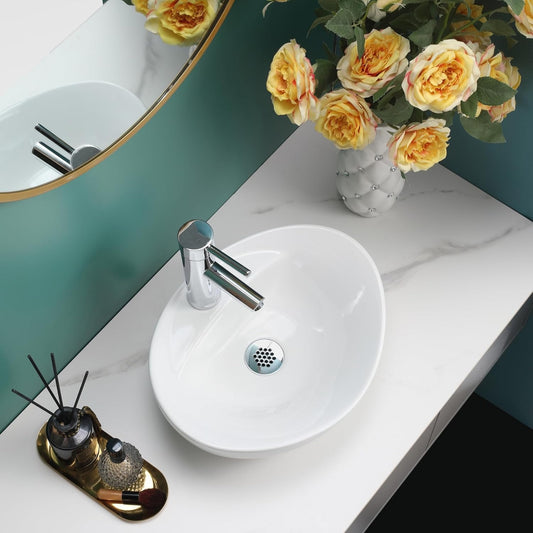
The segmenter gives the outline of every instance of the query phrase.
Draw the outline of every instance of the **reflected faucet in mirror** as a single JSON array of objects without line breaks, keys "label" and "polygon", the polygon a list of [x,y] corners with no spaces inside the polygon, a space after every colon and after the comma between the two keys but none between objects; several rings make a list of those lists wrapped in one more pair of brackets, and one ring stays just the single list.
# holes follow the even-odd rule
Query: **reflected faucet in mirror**
[{"label": "reflected faucet in mirror", "polygon": [[59,148],[65,151],[70,157],[68,158],[64,155],[48,145],[41,141],[36,142],[32,149],[32,153],[37,157],[59,172],[63,174],[81,166],[100,153],[100,149],[89,144],[84,144],[75,148],[41,124],[37,124],[34,129],[42,134]]},{"label": "reflected faucet in mirror", "polygon": [[[20,54],[10,53],[5,58],[4,72],[13,73],[13,80],[6,73],[0,85],[0,202],[7,202],[31,197],[63,185],[97,165],[139,131],[164,105],[175,92],[209,46],[235,0],[195,0],[191,2],[150,2],[155,8],[149,14],[129,4],[141,5],[146,2],[134,0],[91,0],[65,5],[57,0],[49,0],[44,10],[41,0],[28,0],[25,6],[39,16],[39,31],[27,32],[38,37],[35,43],[26,39],[22,44]],[[182,4],[195,4],[197,24],[169,34],[165,18],[172,15],[167,8],[178,8]],[[41,138],[34,128],[37,123],[42,124],[83,155],[83,160],[76,162],[73,154]],[[88,156],[80,148],[85,144],[99,148]],[[14,38],[2,34],[0,42],[5,48]],[[56,32],[56,40],[45,38]],[[81,11],[90,18],[83,21]],[[73,25],[66,29],[69,19]]]}]

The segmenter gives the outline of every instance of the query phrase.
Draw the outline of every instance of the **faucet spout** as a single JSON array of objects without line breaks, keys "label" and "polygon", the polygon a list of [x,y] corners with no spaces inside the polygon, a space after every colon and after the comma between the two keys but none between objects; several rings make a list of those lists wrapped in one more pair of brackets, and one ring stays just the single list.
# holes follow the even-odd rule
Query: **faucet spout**
[{"label": "faucet spout", "polygon": [[213,262],[205,272],[205,276],[211,280],[224,290],[255,311],[259,310],[263,307],[264,299],[260,294],[246,284],[217,262]]},{"label": "faucet spout", "polygon": [[208,309],[216,305],[220,298],[220,289],[222,289],[255,311],[262,309],[264,298],[262,296],[219,263],[213,260],[212,255],[241,274],[246,276],[250,273],[249,269],[214,246],[213,242],[214,236],[211,226],[202,220],[191,220],[183,225],[178,232],[178,241],[181,247],[181,256],[184,269],[187,292],[187,299],[190,305],[197,309]]}]

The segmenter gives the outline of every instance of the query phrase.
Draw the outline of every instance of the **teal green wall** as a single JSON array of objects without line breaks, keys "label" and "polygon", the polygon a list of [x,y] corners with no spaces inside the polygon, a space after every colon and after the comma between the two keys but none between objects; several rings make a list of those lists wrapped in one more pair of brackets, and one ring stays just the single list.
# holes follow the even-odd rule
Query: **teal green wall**
[{"label": "teal green wall", "polygon": [[25,402],[9,391],[14,387],[33,397],[43,387],[25,356],[31,353],[49,380],[52,376],[48,354],[53,351],[60,367],[64,367],[177,250],[176,231],[187,218],[209,218],[280,144],[294,130],[289,122],[274,115],[265,88],[265,81],[271,57],[281,44],[293,36],[303,40],[313,14],[296,15],[307,0],[295,0],[288,5],[270,7],[266,21],[261,16],[264,0],[236,0],[228,18],[205,55],[177,92],[157,115],[134,137],[98,166],[72,182],[35,198],[0,205],[0,431],[25,407]]},{"label": "teal green wall", "polygon": [[[0,431],[24,408],[25,402],[10,392],[13,386],[33,397],[43,388],[25,356],[30,352],[50,380],[49,352],[54,352],[62,369],[167,260],[177,249],[175,235],[180,223],[192,217],[209,218],[293,130],[289,122],[274,115],[263,86],[271,57],[283,42],[294,36],[302,44],[312,16],[305,0],[297,0],[270,8],[264,21],[261,15],[264,0],[236,0],[227,20],[204,57],[167,105],[132,139],[100,165],[66,186],[33,198],[0,206]],[[529,149],[529,126],[533,118],[532,101],[533,66],[529,57],[531,41],[513,51],[524,77],[518,100],[518,110],[504,122],[508,145],[488,146],[455,132],[446,166],[532,219],[533,215],[533,185],[526,159]],[[533,325],[532,320],[477,391],[523,422],[533,427],[533,369],[532,365]]]},{"label": "teal green wall", "polygon": [[[533,220],[533,174],[531,168],[531,125],[533,121],[533,64],[531,60],[533,49],[533,41],[522,39],[519,45],[512,49],[507,55],[514,57],[513,63],[519,67],[522,77],[522,81],[517,98],[517,109],[505,119],[503,126],[507,144],[488,145],[472,139],[456,126],[453,132],[453,138],[445,164],[448,168],[467,179],[480,188],[527,217]],[[516,340],[505,353],[478,389],[478,393],[528,426],[533,428],[533,320],[531,319]]]}]

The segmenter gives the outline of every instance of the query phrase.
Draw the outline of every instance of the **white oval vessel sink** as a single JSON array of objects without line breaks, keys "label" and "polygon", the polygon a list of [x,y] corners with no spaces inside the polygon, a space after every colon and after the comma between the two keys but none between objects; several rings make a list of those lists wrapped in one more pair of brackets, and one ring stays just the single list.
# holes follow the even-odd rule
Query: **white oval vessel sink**
[{"label": "white oval vessel sink", "polygon": [[57,148],[34,129],[36,124],[41,124],[72,146],[91,145],[103,150],[115,141],[141,117],[145,111],[145,106],[138,97],[126,89],[114,84],[100,81],[87,81],[63,86],[38,94],[7,109],[0,113],[0,190],[4,192],[16,191],[31,188],[57,179],[61,174],[33,155],[32,148],[37,141],[44,141],[55,149]]},{"label": "white oval vessel sink", "polygon": [[254,313],[225,292],[217,307],[202,311],[191,308],[186,300],[185,286],[180,287],[165,307],[155,330],[150,351],[150,376],[155,396],[165,417],[180,434],[199,447],[214,454],[237,458],[261,457],[297,446],[327,430],[344,417],[361,398],[374,376],[383,345],[385,321],[384,294],[380,276],[372,259],[359,243],[342,232],[325,227],[300,225],[278,228],[254,235],[227,248],[226,252],[252,270],[246,282],[265,297],[264,308]]}]

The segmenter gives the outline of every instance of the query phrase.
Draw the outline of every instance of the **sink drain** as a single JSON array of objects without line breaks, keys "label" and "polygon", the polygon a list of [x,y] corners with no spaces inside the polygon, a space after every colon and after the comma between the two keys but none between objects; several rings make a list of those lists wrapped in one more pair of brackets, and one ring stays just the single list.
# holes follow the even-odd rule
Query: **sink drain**
[{"label": "sink drain", "polygon": [[251,343],[247,348],[245,352],[245,362],[251,370],[259,374],[270,374],[275,372],[280,368],[284,358],[284,353],[280,345],[274,341],[269,339],[260,339]]}]

